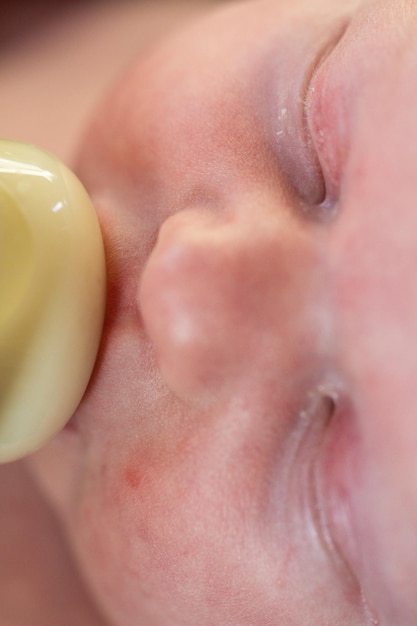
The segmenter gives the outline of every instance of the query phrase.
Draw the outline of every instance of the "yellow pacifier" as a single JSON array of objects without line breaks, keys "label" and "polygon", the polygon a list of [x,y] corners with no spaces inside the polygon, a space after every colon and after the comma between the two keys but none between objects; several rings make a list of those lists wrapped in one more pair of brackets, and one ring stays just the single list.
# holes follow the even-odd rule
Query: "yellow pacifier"
[{"label": "yellow pacifier", "polygon": [[55,435],[67,422],[77,407],[85,391],[95,363],[102,330],[105,302],[105,266],[103,245],[98,221],[90,199],[78,179],[57,159],[33,146],[0,139],[0,462],[15,460],[33,452]]}]

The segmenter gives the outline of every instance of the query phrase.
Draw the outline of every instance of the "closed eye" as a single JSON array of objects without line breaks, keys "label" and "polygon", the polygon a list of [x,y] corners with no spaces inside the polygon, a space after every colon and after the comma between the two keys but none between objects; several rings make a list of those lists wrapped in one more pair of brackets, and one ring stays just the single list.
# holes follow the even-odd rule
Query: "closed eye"
[{"label": "closed eye", "polygon": [[339,45],[345,34],[351,20],[346,18],[337,31],[325,45],[321,47],[313,62],[303,85],[302,94],[300,99],[302,104],[302,126],[305,143],[309,158],[315,171],[316,176],[320,181],[321,191],[320,200],[314,204],[320,209],[319,217],[324,217],[328,215],[329,211],[332,207],[332,200],[329,196],[326,181],[326,176],[312,134],[310,117],[309,113],[311,109],[311,99],[315,89],[315,77],[322,66],[329,58]]}]

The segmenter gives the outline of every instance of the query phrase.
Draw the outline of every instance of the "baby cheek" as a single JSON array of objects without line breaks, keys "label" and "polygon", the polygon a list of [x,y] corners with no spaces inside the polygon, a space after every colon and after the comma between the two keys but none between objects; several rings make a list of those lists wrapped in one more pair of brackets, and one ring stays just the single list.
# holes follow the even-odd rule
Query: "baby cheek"
[{"label": "baby cheek", "polygon": [[[202,441],[185,437],[169,450],[161,452],[158,448],[132,447],[122,460],[114,458],[110,449],[105,467],[100,472],[102,483],[85,502],[79,522],[83,542],[80,553],[86,572],[101,602],[117,624],[136,626],[139,615],[148,624],[189,624],[206,623],[205,610],[219,611],[222,616],[216,623],[227,623],[222,612],[231,610],[227,593],[220,594],[220,589],[228,589],[237,578],[246,589],[248,584],[244,570],[233,556],[236,544],[240,541],[240,524],[236,517],[227,488],[225,476],[220,483],[211,464],[205,464],[201,459]],[[233,549],[221,537],[228,537],[223,527],[234,527]],[[234,574],[230,581],[222,572],[231,568]],[[207,607],[215,600],[220,606]]]}]

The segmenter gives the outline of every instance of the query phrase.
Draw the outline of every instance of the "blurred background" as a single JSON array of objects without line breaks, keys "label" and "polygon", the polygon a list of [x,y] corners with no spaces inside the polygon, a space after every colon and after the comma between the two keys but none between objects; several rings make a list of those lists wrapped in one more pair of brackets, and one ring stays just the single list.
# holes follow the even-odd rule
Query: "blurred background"
[{"label": "blurred background", "polygon": [[34,143],[54,153],[70,165],[81,134],[98,101],[131,58],[142,49],[187,17],[191,17],[211,2],[207,0],[12,0],[0,3],[0,136]]}]

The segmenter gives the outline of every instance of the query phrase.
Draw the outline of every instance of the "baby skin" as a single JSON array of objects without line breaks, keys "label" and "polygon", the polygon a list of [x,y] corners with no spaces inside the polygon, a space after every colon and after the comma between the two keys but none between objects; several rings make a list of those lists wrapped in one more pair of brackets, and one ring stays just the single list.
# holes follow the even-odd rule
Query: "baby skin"
[{"label": "baby skin", "polygon": [[412,342],[417,333],[417,178],[416,4],[412,1],[258,0],[228,4],[139,56],[100,107],[80,147],[76,170],[92,197],[103,231],[108,271],[108,303],[99,357],[87,393],[67,428],[28,461],[30,472],[52,505],[90,593],[110,625],[127,626],[414,626],[417,622],[417,449],[416,400],[417,351]]}]

